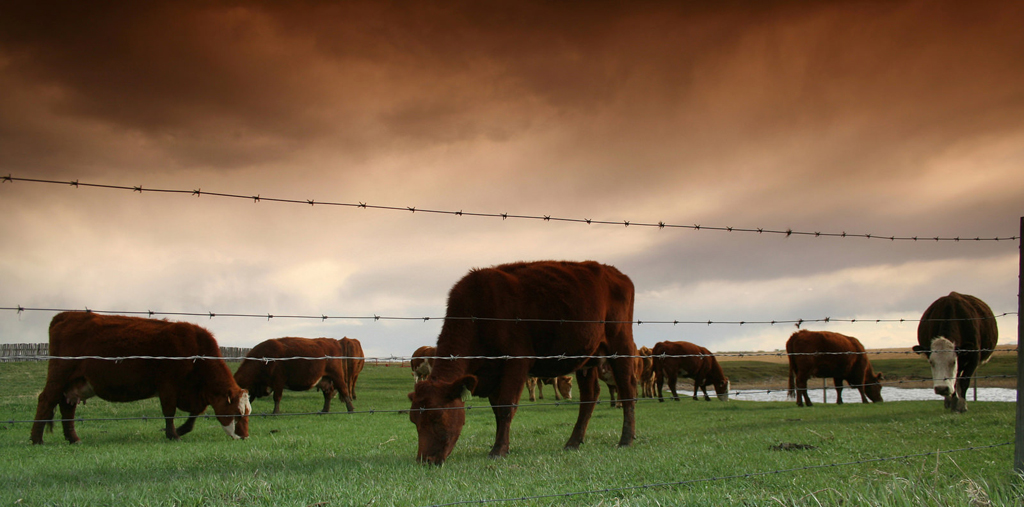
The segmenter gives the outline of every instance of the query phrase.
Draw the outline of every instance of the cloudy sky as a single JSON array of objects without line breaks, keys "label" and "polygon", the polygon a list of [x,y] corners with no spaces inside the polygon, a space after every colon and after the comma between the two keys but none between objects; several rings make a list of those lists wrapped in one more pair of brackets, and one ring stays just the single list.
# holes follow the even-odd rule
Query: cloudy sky
[{"label": "cloudy sky", "polygon": [[[1024,204],[1024,8],[1021,2],[452,2],[391,5],[383,2],[12,2],[0,6],[0,174],[27,178],[441,210],[705,226],[699,230],[431,214],[79,187],[15,181],[0,184],[0,306],[135,311],[410,317],[443,316],[448,289],[470,269],[519,260],[590,259],[614,265],[632,278],[637,289],[635,317],[642,320],[916,319],[933,300],[954,290],[979,296],[998,313],[1016,311],[1018,241],[915,242],[713,231],[708,226],[921,237],[1017,237]],[[439,320],[191,318],[212,331],[223,345],[249,346],[280,336],[347,336],[361,340],[369,356],[403,356],[437,339]],[[642,325],[633,327],[638,345],[685,339],[719,351],[782,349],[793,325]],[[833,323],[807,326],[857,335],[868,347],[902,347],[916,343],[916,323]],[[51,311],[0,311],[0,342],[44,342]],[[1000,317],[1001,343],[1013,343],[1018,318]]]}]

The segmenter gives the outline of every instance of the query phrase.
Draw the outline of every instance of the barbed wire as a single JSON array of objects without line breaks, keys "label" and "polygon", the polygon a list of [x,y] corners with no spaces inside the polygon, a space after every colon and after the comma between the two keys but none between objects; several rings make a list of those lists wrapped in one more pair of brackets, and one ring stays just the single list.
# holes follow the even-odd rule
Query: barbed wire
[{"label": "barbed wire", "polygon": [[342,316],[289,314],[255,313],[185,312],[142,310],[107,310],[63,308],[41,308],[17,306],[10,307],[0,307],[0,311],[16,311],[19,315],[25,312],[81,312],[103,314],[157,317],[202,317],[257,318],[271,320],[275,318],[287,319],[319,320],[324,322],[330,319],[339,320],[406,321],[473,321],[519,323],[597,324],[672,325],[772,325],[793,324],[800,329],[804,324],[825,323],[902,323],[952,321],[980,321],[1018,315],[1018,312],[1004,312],[991,317],[918,319],[908,318],[891,319],[873,318],[851,318],[841,319],[826,317],[814,319],[742,320],[737,321],[715,320],[635,320],[629,321],[564,319],[480,317],[474,316],[459,316],[423,317],[367,315]]},{"label": "barbed wire", "polygon": [[627,220],[602,220],[556,217],[549,215],[525,215],[505,213],[488,213],[418,208],[414,206],[398,206],[370,205],[364,202],[351,203],[347,202],[319,201],[312,199],[292,199],[230,193],[204,191],[196,189],[145,188],[141,185],[132,186],[90,183],[83,183],[78,180],[66,181],[14,177],[10,174],[1,178],[3,183],[23,182],[69,186],[120,190],[142,193],[158,193],[197,196],[207,196],[231,199],[251,200],[255,203],[266,201],[276,203],[326,206],[445,215],[461,217],[465,216],[485,218],[518,219],[523,220],[617,226],[666,229],[680,229],[779,235],[787,238],[792,236],[877,239],[893,241],[962,242],[1016,241],[1019,236],[997,237],[951,237],[918,235],[908,236],[841,233],[797,231],[790,229],[747,228],[727,226],[712,226],[672,224],[663,221],[653,222],[638,222]]},{"label": "barbed wire", "polygon": [[444,507],[456,505],[498,503],[560,498],[568,498],[576,496],[629,491],[645,489],[671,487],[706,482],[715,482],[736,479],[746,479],[771,475],[827,468],[840,467],[926,457],[959,452],[978,451],[1012,445],[1013,441],[982,446],[976,446],[887,457],[866,459],[846,462],[814,465],[758,472],[753,472],[723,476],[698,478],[694,479],[609,488],[574,492],[525,496],[511,498],[468,500],[436,504],[431,504],[426,507]]},{"label": "barbed wire", "polygon": [[[464,356],[460,355],[442,356],[348,356],[325,355],[321,356],[277,356],[273,357],[255,356],[215,356],[203,355],[169,356],[134,355],[117,356],[85,355],[62,356],[58,355],[21,355],[3,356],[7,360],[101,360],[119,361],[134,360],[218,360],[233,361],[248,360],[266,363],[281,361],[304,360],[359,360],[392,363],[403,363],[416,359],[449,361],[462,360],[562,360],[596,359],[649,358],[669,359],[674,358],[767,357],[859,355],[915,355],[920,353],[909,350],[867,350],[861,351],[771,352],[752,352],[677,354],[659,354],[645,355],[641,354],[573,355],[502,355],[494,356],[480,355]],[[1002,353],[1017,352],[1016,348],[993,349],[957,349],[958,353],[972,353],[979,352]]]}]

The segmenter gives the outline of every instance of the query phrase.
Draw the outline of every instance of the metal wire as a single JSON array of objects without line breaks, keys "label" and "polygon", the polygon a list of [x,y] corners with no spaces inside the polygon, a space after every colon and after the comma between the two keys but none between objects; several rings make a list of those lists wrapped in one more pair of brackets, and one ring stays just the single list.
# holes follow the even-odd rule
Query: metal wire
[{"label": "metal wire", "polygon": [[796,231],[789,229],[782,230],[762,228],[740,228],[728,226],[713,226],[670,224],[663,221],[655,222],[638,222],[626,220],[601,220],[555,217],[548,215],[522,215],[506,213],[487,213],[417,208],[413,206],[392,206],[372,205],[362,202],[355,203],[322,201],[311,199],[292,199],[265,197],[260,194],[253,195],[213,192],[205,192],[200,189],[187,190],[183,189],[146,188],[141,185],[134,186],[88,183],[82,183],[77,180],[65,181],[14,177],[10,175],[1,177],[3,183],[24,182],[68,186],[122,190],[141,193],[158,193],[186,195],[199,197],[206,196],[234,199],[251,200],[255,203],[264,201],[278,203],[328,206],[447,215],[460,217],[467,216],[487,218],[516,219],[537,221],[574,223],[590,225],[613,225],[617,226],[667,229],[681,229],[778,235],[786,237],[799,236],[813,237],[878,239],[893,241],[965,242],[970,241],[1016,241],[1018,236],[1000,237],[951,237],[916,235],[906,236],[840,233]]},{"label": "metal wire", "polygon": [[369,320],[420,321],[427,322],[431,320],[474,321],[520,323],[596,324],[634,324],[639,326],[644,324],[701,325],[760,325],[793,324],[797,327],[810,323],[902,323],[944,321],[979,321],[1000,318],[1018,314],[1018,312],[1005,312],[989,317],[984,317],[953,319],[910,319],[906,318],[892,319],[840,319],[825,317],[816,319],[742,320],[737,321],[693,320],[638,320],[628,321],[525,318],[468,317],[452,316],[430,317],[386,316],[375,315],[369,316],[348,316],[308,315],[293,314],[285,315],[242,313],[192,312],[138,311],[81,309],[35,308],[19,306],[11,307],[0,307],[0,311],[14,311],[19,314],[30,311],[49,312],[82,312],[104,314],[157,316],[200,317],[231,317],[271,319],[300,319],[325,321],[329,319],[354,320]]}]

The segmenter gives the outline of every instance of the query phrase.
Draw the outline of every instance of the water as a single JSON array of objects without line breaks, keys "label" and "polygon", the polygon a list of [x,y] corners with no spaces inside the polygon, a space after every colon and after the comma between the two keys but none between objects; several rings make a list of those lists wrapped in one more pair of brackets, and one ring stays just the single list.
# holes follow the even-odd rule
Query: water
[{"label": "water", "polygon": [[[896,401],[912,401],[929,400],[942,401],[942,397],[935,394],[932,388],[898,388],[882,386],[882,397],[885,402]],[[787,401],[795,404],[795,399],[787,399],[786,390],[780,390],[767,392],[763,390],[733,390],[730,394],[730,399],[746,401]],[[1016,402],[1016,390],[1005,388],[978,388],[977,401]],[[847,387],[843,389],[843,397],[844,403],[861,403],[861,398],[858,391]],[[822,399],[822,388],[809,389],[809,395],[812,403],[820,403]],[[830,386],[827,391],[828,403],[836,403],[836,390]],[[967,392],[967,402],[974,401],[973,388]]]}]

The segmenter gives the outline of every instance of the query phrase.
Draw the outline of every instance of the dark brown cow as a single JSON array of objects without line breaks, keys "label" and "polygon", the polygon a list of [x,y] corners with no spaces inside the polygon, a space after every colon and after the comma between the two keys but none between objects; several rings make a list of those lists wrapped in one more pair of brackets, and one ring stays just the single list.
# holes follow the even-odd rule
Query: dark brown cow
[{"label": "dark brown cow", "polygon": [[567,375],[553,378],[548,378],[528,377],[526,384],[526,388],[529,395],[529,401],[536,401],[537,398],[543,400],[543,385],[550,385],[553,387],[556,400],[572,400],[571,392],[572,377]]},{"label": "dark brown cow", "polygon": [[[285,337],[263,341],[252,348],[235,373],[234,378],[239,385],[248,389],[253,400],[273,394],[275,414],[280,413],[280,402],[284,390],[305,391],[317,386],[323,391],[325,401],[321,412],[328,413],[335,388],[350,413],[354,410],[348,385],[344,360],[340,359],[345,354],[340,341],[329,338],[307,338]],[[319,359],[292,359],[276,360],[282,358],[323,358]],[[332,385],[321,384],[321,379],[327,379]]]},{"label": "dark brown cow", "polygon": [[659,402],[663,402],[663,386],[667,380],[673,399],[679,401],[677,390],[677,377],[690,378],[694,380],[694,392],[692,398],[698,401],[698,388],[702,391],[706,401],[711,401],[705,387],[710,384],[714,386],[717,398],[723,401],[728,401],[730,384],[718,361],[708,349],[689,342],[681,341],[666,341],[656,343],[652,351],[653,365]]},{"label": "dark brown cow", "polygon": [[434,356],[436,356],[436,348],[432,346],[421,346],[413,353],[410,364],[414,378],[414,382],[419,382],[426,379],[429,375],[433,366],[434,360]]},{"label": "dark brown cow", "polygon": [[[623,403],[623,425],[619,446],[630,446],[635,434],[634,409],[635,388],[632,355],[637,354],[632,336],[634,288],[630,279],[613,267],[593,262],[541,262],[509,264],[471,271],[450,290],[445,321],[436,344],[439,358],[474,356],[466,359],[437,359],[428,380],[415,384],[415,391],[409,395],[411,402],[410,420],[416,425],[419,438],[417,460],[440,465],[451,454],[466,419],[462,395],[465,390],[490,400],[496,421],[496,437],[489,456],[498,457],[508,454],[510,425],[528,376],[555,377],[576,371],[581,403],[575,427],[565,447],[572,450],[581,446],[599,391],[595,360],[573,356],[623,356],[610,359]],[[562,355],[566,358],[537,359],[532,357]],[[514,356],[510,359],[482,359],[478,356],[493,357]]]},{"label": "dark brown cow", "polygon": [[[65,439],[71,443],[80,442],[73,425],[77,403],[95,395],[110,402],[129,402],[158,396],[166,422],[165,431],[167,438],[175,440],[193,429],[196,418],[211,405],[225,432],[233,438],[246,438],[248,434],[248,416],[251,410],[247,392],[236,384],[214,338],[207,330],[190,323],[119,316],[107,316],[86,312],[64,312],[53,317],[49,329],[49,350],[51,355],[62,357],[98,356],[103,357],[147,356],[152,357],[213,357],[217,359],[125,359],[117,361],[102,359],[49,359],[46,386],[39,396],[36,416],[30,433],[33,444],[43,444],[43,430],[47,420],[51,429],[55,408],[59,405]],[[188,411],[188,419],[176,430],[173,419],[177,409]]]},{"label": "dark brown cow", "polygon": [[931,365],[935,392],[945,398],[945,407],[956,412],[966,412],[966,400],[964,396],[978,367],[988,361],[998,342],[998,327],[990,307],[979,299],[973,296],[952,292],[932,303],[924,313],[918,328],[919,345],[912,347],[914,351],[927,356]]},{"label": "dark brown cow", "polygon": [[833,378],[839,404],[843,404],[842,393],[844,380],[859,391],[863,402],[882,402],[881,387],[882,374],[875,374],[862,344],[855,338],[833,332],[800,330],[794,333],[787,342],[786,346],[789,362],[789,374],[788,397],[796,397],[798,406],[812,406],[807,390],[807,381],[810,377]]},{"label": "dark brown cow", "polygon": [[642,397],[648,398],[652,398],[656,397],[655,382],[655,374],[653,366],[652,350],[644,345],[638,351],[642,361],[642,367],[640,377],[639,387]]}]

